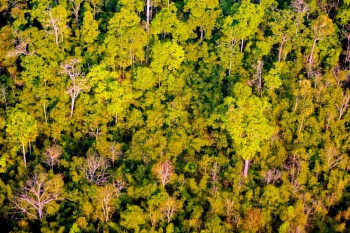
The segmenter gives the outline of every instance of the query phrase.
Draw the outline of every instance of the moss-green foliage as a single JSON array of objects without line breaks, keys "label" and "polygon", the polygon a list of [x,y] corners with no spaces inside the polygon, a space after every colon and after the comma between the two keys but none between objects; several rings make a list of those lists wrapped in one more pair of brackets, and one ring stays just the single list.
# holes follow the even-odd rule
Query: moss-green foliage
[{"label": "moss-green foliage", "polygon": [[[350,46],[350,1],[302,0],[283,1],[265,0],[149,0],[32,0],[26,1],[0,0],[0,224],[2,232],[257,232],[350,232],[350,133],[350,92],[349,88]],[[32,183],[35,177],[44,177],[40,185]],[[150,23],[146,25],[148,3]],[[73,101],[75,114],[70,115]]]}]

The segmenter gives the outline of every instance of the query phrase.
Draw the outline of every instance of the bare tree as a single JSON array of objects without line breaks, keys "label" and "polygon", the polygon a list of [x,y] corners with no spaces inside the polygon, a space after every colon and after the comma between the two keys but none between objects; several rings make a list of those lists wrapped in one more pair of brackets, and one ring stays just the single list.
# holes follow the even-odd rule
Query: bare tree
[{"label": "bare tree", "polygon": [[122,190],[126,188],[126,183],[121,179],[116,179],[115,183],[114,181],[113,184],[115,186],[116,190],[116,194],[118,195],[116,195],[118,198]]},{"label": "bare tree", "polygon": [[71,99],[71,110],[70,117],[73,117],[74,107],[76,99],[82,91],[84,91],[88,88],[87,85],[87,79],[85,78],[85,74],[83,73],[76,67],[80,60],[76,58],[75,58],[66,62],[62,67],[63,72],[70,77],[72,85],[69,88],[67,92],[70,95]]},{"label": "bare tree", "polygon": [[279,170],[274,168],[269,170],[268,170],[265,176],[265,180],[266,184],[270,184],[270,183],[274,184],[281,178],[282,172]]},{"label": "bare tree", "polygon": [[46,158],[45,163],[49,165],[52,170],[53,168],[53,166],[57,165],[59,162],[59,158],[62,154],[62,147],[56,144],[46,149],[45,154]]},{"label": "bare tree", "polygon": [[164,218],[165,217],[166,219],[169,224],[172,218],[175,214],[178,209],[178,206],[176,198],[170,197],[164,202],[162,209],[161,210]]},{"label": "bare tree", "polygon": [[295,8],[299,14],[302,13],[304,13],[308,11],[309,9],[308,5],[307,4],[304,0],[294,0],[291,2],[291,6]]},{"label": "bare tree", "polygon": [[104,158],[100,156],[99,157],[96,153],[88,156],[85,162],[81,168],[85,175],[87,180],[91,183],[95,183],[97,185],[102,185],[106,183],[107,181],[111,176],[107,171],[110,166],[108,161]]},{"label": "bare tree", "polygon": [[343,95],[341,103],[337,105],[337,106],[339,113],[339,121],[349,106],[350,97],[350,93],[349,91],[344,94]]},{"label": "bare tree", "polygon": [[342,35],[343,33],[343,39],[344,37],[347,41],[347,48],[345,54],[346,52],[345,61],[346,62],[350,62],[350,33],[347,31],[350,29],[348,28],[347,27],[348,30],[343,30]]},{"label": "bare tree", "polygon": [[239,213],[235,210],[235,205],[234,201],[230,199],[226,199],[225,201],[226,217],[226,221],[234,225],[237,230],[238,226],[238,225],[241,219],[241,217]]},{"label": "bare tree", "polygon": [[117,145],[115,142],[111,142],[110,147],[111,156],[110,159],[112,161],[113,167],[116,160],[118,160],[123,153],[123,149],[122,151],[121,146],[119,143]]},{"label": "bare tree", "polygon": [[329,170],[330,170],[336,167],[343,161],[344,157],[340,152],[339,149],[332,145],[327,145],[325,149],[326,157],[327,155],[327,166]]},{"label": "bare tree", "polygon": [[37,219],[42,220],[45,215],[45,210],[49,204],[63,199],[63,186],[64,184],[61,176],[58,175],[50,176],[44,173],[34,174],[33,177],[29,179],[19,193],[15,195],[12,201],[14,209],[18,212],[24,214],[29,218]]},{"label": "bare tree", "polygon": [[55,37],[55,40],[56,46],[59,46],[59,37],[60,31],[59,22],[58,24],[59,19],[54,17],[53,16],[51,10],[48,10],[48,12],[49,18],[48,23],[52,29],[54,33]]},{"label": "bare tree", "polygon": [[161,183],[163,188],[165,188],[165,185],[170,182],[170,178],[174,171],[174,167],[169,160],[167,160],[157,165],[156,169],[156,173]]},{"label": "bare tree", "polygon": [[9,51],[7,54],[7,57],[15,57],[21,55],[30,55],[33,53],[29,53],[28,48],[29,39],[22,37],[18,37],[14,42],[14,49]]},{"label": "bare tree", "polygon": [[98,188],[96,193],[94,196],[94,201],[96,205],[96,212],[97,218],[102,220],[104,222],[108,222],[110,219],[112,213],[116,210],[117,190],[115,186],[111,184],[107,184]]}]

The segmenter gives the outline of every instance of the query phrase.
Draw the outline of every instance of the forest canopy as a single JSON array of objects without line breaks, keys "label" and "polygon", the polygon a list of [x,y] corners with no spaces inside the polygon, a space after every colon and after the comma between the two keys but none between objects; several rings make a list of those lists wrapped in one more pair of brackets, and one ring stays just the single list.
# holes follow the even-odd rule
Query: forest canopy
[{"label": "forest canopy", "polygon": [[203,233],[252,232],[350,232],[350,111],[350,1],[323,0],[47,0],[0,0],[0,232],[109,232],[164,233],[197,232]]}]

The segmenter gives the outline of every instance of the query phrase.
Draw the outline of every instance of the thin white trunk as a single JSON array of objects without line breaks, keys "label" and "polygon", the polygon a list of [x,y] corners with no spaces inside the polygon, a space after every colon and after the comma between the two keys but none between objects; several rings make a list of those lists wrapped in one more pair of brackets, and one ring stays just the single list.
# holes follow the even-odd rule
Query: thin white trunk
[{"label": "thin white trunk", "polygon": [[22,147],[23,157],[25,166],[26,168],[26,156],[24,143],[22,141]]},{"label": "thin white trunk", "polygon": [[309,57],[308,62],[310,65],[313,63],[313,55],[317,40],[318,39],[314,39],[312,48],[311,53]]},{"label": "thin white trunk", "polygon": [[247,178],[248,176],[249,164],[249,160],[245,160],[244,168],[244,172],[242,173],[244,173],[244,177]]},{"label": "thin white trunk", "polygon": [[297,110],[298,104],[298,97],[296,97],[296,100],[293,112],[295,112]]},{"label": "thin white trunk", "polygon": [[282,53],[284,42],[285,44],[286,37],[283,37],[282,41],[280,45],[278,58],[278,62],[282,61],[281,60]]},{"label": "thin white trunk", "polygon": [[147,31],[149,34],[149,29],[150,15],[150,0],[147,0],[146,7],[146,25]]},{"label": "thin white trunk", "polygon": [[47,119],[46,106],[45,99],[44,101],[43,107],[44,111],[45,123],[47,123]]},{"label": "thin white trunk", "polygon": [[73,115],[75,102],[75,98],[72,98],[71,105],[71,111],[70,116],[72,119]]},{"label": "thin white trunk", "polygon": [[244,39],[241,40],[241,45],[240,52],[243,52],[244,43]]}]

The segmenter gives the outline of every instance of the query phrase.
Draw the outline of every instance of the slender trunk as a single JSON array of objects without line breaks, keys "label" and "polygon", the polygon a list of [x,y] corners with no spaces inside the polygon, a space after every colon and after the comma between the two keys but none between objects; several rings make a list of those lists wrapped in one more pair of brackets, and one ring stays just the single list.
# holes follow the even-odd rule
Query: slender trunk
[{"label": "slender trunk", "polygon": [[55,38],[56,46],[59,46],[58,35],[58,33],[55,29]]},{"label": "slender trunk", "polygon": [[278,58],[278,62],[282,61],[281,60],[282,53],[284,42],[285,44],[286,37],[283,37],[282,41],[280,45]]},{"label": "slender trunk", "polygon": [[25,166],[26,168],[26,160],[25,147],[23,141],[22,143],[22,147],[23,157]]},{"label": "slender trunk", "polygon": [[147,0],[146,7],[146,25],[147,31],[149,34],[149,29],[150,15],[150,0]]},{"label": "slender trunk", "polygon": [[204,32],[203,27],[202,25],[200,28],[200,40],[202,40],[204,36]]},{"label": "slender trunk", "polygon": [[229,68],[229,76],[231,73],[232,63],[230,59]]},{"label": "slender trunk", "polygon": [[249,162],[249,160],[245,160],[244,169],[244,177],[247,178],[248,176]]},{"label": "slender trunk", "polygon": [[304,118],[306,116],[302,116],[302,118],[299,129],[299,132],[301,132],[303,126]]},{"label": "slender trunk", "polygon": [[93,7],[94,14],[93,17],[95,20],[96,10],[96,4],[94,4]]},{"label": "slender trunk", "polygon": [[244,43],[244,39],[241,40],[241,45],[240,52],[243,52]]},{"label": "slender trunk", "polygon": [[293,112],[295,112],[297,110],[298,102],[298,97],[296,97],[296,100]]},{"label": "slender trunk", "polygon": [[47,123],[47,119],[46,106],[45,100],[44,99],[44,103],[43,107],[44,111],[45,123]]},{"label": "slender trunk", "polygon": [[71,107],[71,112],[70,116],[72,119],[73,115],[74,107],[75,102],[75,98],[72,98]]},{"label": "slender trunk", "polygon": [[260,93],[262,90],[262,79],[261,75],[262,74],[258,75],[258,89]]},{"label": "slender trunk", "polygon": [[117,125],[118,121],[118,114],[116,114],[115,117],[115,125]]},{"label": "slender trunk", "polygon": [[313,63],[313,55],[317,40],[318,39],[314,39],[312,48],[311,53],[309,57],[309,62],[308,60],[309,64],[311,64]]}]

